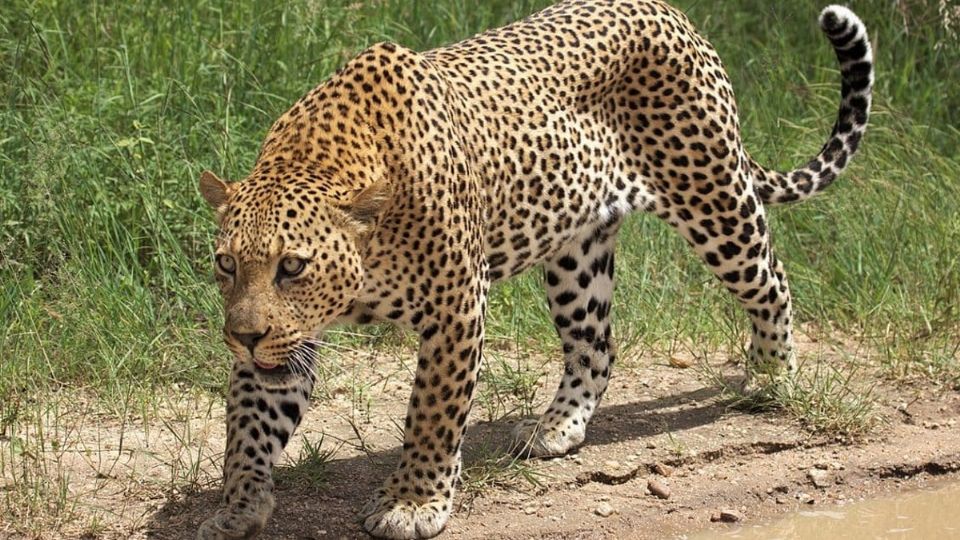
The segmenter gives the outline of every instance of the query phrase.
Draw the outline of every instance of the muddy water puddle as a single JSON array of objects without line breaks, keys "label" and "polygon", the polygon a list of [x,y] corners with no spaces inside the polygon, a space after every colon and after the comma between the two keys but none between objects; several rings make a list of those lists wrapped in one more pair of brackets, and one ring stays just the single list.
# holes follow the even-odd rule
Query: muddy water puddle
[{"label": "muddy water puddle", "polygon": [[770,524],[739,527],[725,531],[707,531],[691,536],[690,540],[728,539],[749,540],[812,540],[816,539],[863,540],[895,539],[900,540],[923,540],[960,539],[960,484],[953,484],[933,489],[906,493],[893,497],[854,502],[840,506],[832,506],[800,511]]}]

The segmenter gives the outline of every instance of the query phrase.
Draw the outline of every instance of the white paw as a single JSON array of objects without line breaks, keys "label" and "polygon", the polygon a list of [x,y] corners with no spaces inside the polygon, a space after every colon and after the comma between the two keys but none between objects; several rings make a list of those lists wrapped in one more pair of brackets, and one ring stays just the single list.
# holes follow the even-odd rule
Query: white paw
[{"label": "white paw", "polygon": [[275,506],[275,500],[271,490],[272,483],[254,490],[253,495],[242,501],[237,501],[219,509],[216,514],[202,523],[198,530],[197,535],[197,540],[227,540],[248,539],[256,537],[263,529]]},{"label": "white paw", "polygon": [[585,438],[585,426],[581,423],[575,425],[567,418],[560,426],[543,426],[539,420],[531,419],[526,419],[519,422],[513,431],[513,449],[515,453],[525,457],[551,457],[564,455],[573,448],[583,442]]},{"label": "white paw", "polygon": [[409,500],[396,498],[379,491],[361,510],[360,517],[364,529],[375,537],[401,540],[433,538],[442,531],[449,517],[451,504],[441,500],[421,505]]},{"label": "white paw", "polygon": [[266,519],[260,517],[253,513],[236,513],[224,509],[202,523],[197,532],[197,540],[234,540],[254,538],[264,527]]}]

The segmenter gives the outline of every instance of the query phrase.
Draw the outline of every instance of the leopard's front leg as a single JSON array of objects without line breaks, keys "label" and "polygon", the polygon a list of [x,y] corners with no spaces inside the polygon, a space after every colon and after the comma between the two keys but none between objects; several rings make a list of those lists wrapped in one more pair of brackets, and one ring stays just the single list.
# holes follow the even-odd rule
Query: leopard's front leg
[{"label": "leopard's front leg", "polygon": [[237,364],[232,371],[227,402],[227,442],[224,459],[221,509],[199,527],[197,538],[201,540],[219,540],[252,538],[262,530],[274,507],[272,469],[307,408],[313,380],[308,376],[290,374],[281,380],[264,379],[250,367]]},{"label": "leopard's front leg", "polygon": [[395,539],[429,538],[441,533],[451,513],[454,493],[461,466],[461,443],[465,430],[480,365],[484,325],[483,314],[486,288],[482,286],[482,294],[452,302],[447,306],[459,312],[437,314],[432,321],[421,325],[421,342],[415,379],[406,417],[403,449],[399,465],[361,511],[362,526],[374,536]]}]

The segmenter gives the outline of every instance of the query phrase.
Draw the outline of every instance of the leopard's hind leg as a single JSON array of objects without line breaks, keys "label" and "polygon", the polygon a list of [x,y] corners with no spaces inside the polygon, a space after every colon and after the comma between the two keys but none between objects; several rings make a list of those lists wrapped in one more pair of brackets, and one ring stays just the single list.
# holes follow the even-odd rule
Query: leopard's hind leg
[{"label": "leopard's hind leg", "polygon": [[564,373],[552,403],[540,418],[521,421],[514,431],[515,448],[520,454],[537,457],[561,455],[583,442],[587,426],[605,392],[617,350],[612,339],[610,313],[614,280],[614,249],[620,220],[613,220],[590,230],[545,263],[545,282],[552,318],[563,345]]},{"label": "leopard's hind leg", "polygon": [[737,299],[748,315],[752,324],[752,336],[746,367],[747,376],[743,386],[747,392],[757,390],[757,385],[778,382],[781,376],[796,371],[796,363],[793,345],[791,295],[783,265],[773,252],[768,222],[760,198],[753,192],[749,171],[743,170],[714,181],[713,197],[705,198],[698,195],[672,196],[670,206],[658,212],[688,241],[710,270]]}]

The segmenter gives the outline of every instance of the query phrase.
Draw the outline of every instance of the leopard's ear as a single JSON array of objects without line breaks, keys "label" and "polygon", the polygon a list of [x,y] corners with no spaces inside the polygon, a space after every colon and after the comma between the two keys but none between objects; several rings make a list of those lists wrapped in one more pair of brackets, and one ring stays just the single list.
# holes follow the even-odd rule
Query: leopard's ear
[{"label": "leopard's ear", "polygon": [[340,183],[345,177],[351,180],[346,191],[336,204],[354,222],[367,229],[375,225],[378,217],[388,206],[393,196],[393,184],[386,169],[376,135],[371,127],[359,119],[355,124],[353,134],[357,142],[351,153],[352,160],[335,173],[340,176]]},{"label": "leopard's ear", "polygon": [[232,189],[228,184],[219,178],[211,171],[204,171],[201,175],[199,185],[200,191],[203,197],[213,209],[219,209],[225,204]]},{"label": "leopard's ear", "polygon": [[377,219],[388,205],[393,195],[392,184],[384,179],[383,178],[362,190],[348,203],[341,208],[351,219],[365,227],[371,227],[376,224]]}]

